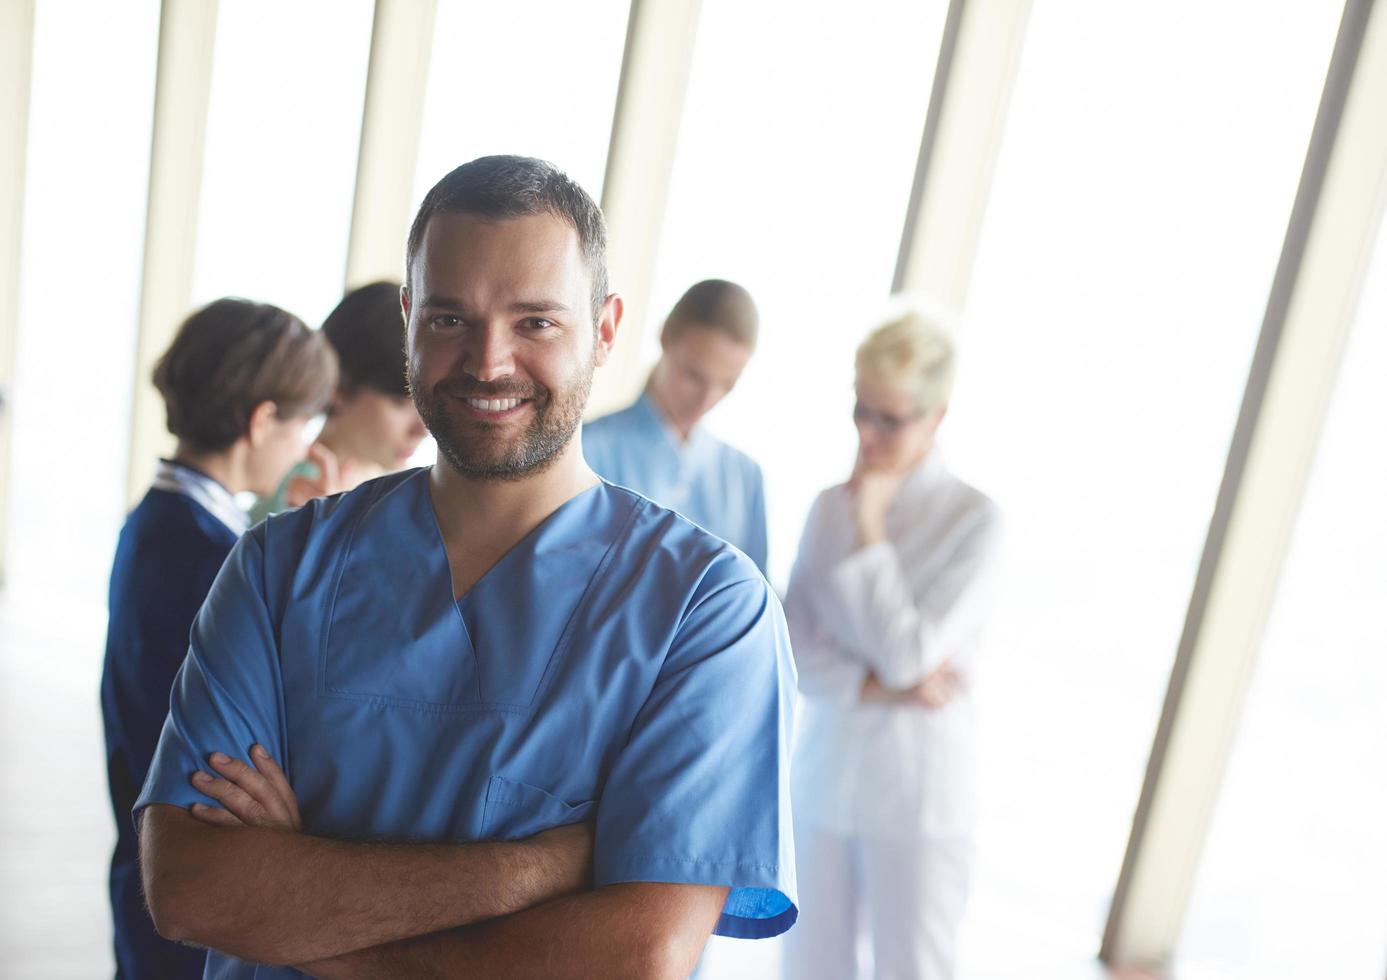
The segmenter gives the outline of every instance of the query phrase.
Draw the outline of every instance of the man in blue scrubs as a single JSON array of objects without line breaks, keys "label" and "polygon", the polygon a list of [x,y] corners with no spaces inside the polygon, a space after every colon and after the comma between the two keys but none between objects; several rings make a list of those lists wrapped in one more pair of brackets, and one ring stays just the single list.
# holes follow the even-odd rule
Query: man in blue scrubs
[{"label": "man in blue scrubs", "polygon": [[[435,466],[385,477],[268,520],[238,543],[198,618],[151,774],[137,806],[149,906],[162,934],[209,947],[209,977],[352,976],[680,976],[691,970],[709,933],[763,937],[787,930],[797,916],[787,789],[794,671],[780,605],[750,560],[676,514],[597,478],[584,462],[579,426],[595,367],[607,360],[621,317],[621,300],[606,289],[604,220],[592,199],[552,165],[522,157],[486,157],[454,170],[427,194],[410,234],[403,301],[411,392],[440,449]],[[277,804],[265,801],[264,786],[281,787]]]},{"label": "man in blue scrubs", "polygon": [[712,436],[701,425],[702,418],[732,390],[754,351],[759,317],[751,296],[742,286],[722,280],[706,280],[693,285],[678,301],[664,323],[660,337],[662,353],[641,396],[629,407],[584,425],[583,448],[592,469],[609,481],[632,489],[676,511],[742,550],[765,573],[767,557],[767,530],[762,472],[755,460]]}]

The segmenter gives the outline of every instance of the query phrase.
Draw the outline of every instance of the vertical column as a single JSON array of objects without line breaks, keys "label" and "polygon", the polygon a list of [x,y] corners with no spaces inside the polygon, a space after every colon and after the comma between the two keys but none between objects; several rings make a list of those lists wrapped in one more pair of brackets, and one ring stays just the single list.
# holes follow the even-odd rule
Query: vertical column
[{"label": "vertical column", "polygon": [[892,289],[923,294],[945,306],[960,309],[964,304],[1029,15],[1030,0],[952,0],[945,26]]},{"label": "vertical column", "polygon": [[0,7],[0,118],[0,220],[0,400],[0,458],[0,584],[4,583],[8,516],[11,415],[14,408],[7,402],[13,387],[19,302],[20,256],[22,233],[34,22],[34,0],[14,0]]},{"label": "vertical column", "polygon": [[403,274],[405,234],[414,209],[413,191],[438,0],[376,0],[346,274],[347,289],[382,279],[399,279]]},{"label": "vertical column", "polygon": [[1241,709],[1329,403],[1383,207],[1387,176],[1387,131],[1381,111],[1387,103],[1387,9],[1371,0],[1349,0],[1345,9],[1185,624],[1104,938],[1100,957],[1117,967],[1166,964],[1176,946]]},{"label": "vertical column", "polygon": [[598,415],[629,400],[640,384],[640,353],[648,316],[648,304],[692,60],[701,5],[700,0],[632,0],[628,29],[601,203],[609,227],[609,265],[612,288],[625,298],[625,318],[611,361],[596,376],[589,412]]},{"label": "vertical column", "polygon": [[[34,0],[12,0],[0,6],[0,399],[8,399],[13,387],[16,343],[29,104],[31,83],[34,18]],[[5,579],[5,558],[7,538],[11,416],[14,407],[6,402],[0,404],[0,585]]]},{"label": "vertical column", "polygon": [[162,0],[143,270],[140,301],[127,494],[132,502],[148,487],[158,456],[171,447],[161,401],[150,380],[153,366],[172,338],[181,319],[186,315],[191,292],[201,179],[217,17],[217,0]]}]

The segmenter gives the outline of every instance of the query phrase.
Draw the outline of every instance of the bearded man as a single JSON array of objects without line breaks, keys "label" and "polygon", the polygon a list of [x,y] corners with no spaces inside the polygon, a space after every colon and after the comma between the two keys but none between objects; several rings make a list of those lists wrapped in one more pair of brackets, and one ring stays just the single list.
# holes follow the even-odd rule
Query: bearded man
[{"label": "bearded man", "polygon": [[678,515],[598,478],[584,462],[579,423],[593,377],[615,343],[623,302],[606,287],[604,218],[590,196],[548,162],[519,157],[485,157],[454,170],[426,195],[410,234],[402,299],[411,393],[439,448],[436,465],[385,477],[268,520],[239,541],[198,617],[149,779],[138,802],[146,893],[156,926],[164,936],[209,947],[208,976],[687,976],[709,935],[775,936],[796,919],[787,758],[795,677],[780,603],[750,559]]}]

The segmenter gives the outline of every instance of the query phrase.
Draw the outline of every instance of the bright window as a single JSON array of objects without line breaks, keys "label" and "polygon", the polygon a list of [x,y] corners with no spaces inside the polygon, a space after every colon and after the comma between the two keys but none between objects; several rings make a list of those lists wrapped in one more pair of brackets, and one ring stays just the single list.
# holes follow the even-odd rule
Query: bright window
[{"label": "bright window", "polygon": [[1120,4],[1086,1],[1035,5],[975,272],[959,389],[946,426],[948,455],[960,473],[999,499],[1009,523],[1006,576],[982,677],[982,810],[978,870],[964,942],[965,976],[1040,975],[1095,955],[1131,825],[1131,820],[1332,49],[1339,13],[1335,4]]},{"label": "bright window", "polygon": [[1383,709],[1387,680],[1387,511],[1387,455],[1380,451],[1387,396],[1382,381],[1387,365],[1387,234],[1381,234],[1263,643],[1196,883],[1179,953],[1179,976],[1197,980],[1233,978],[1382,977],[1387,963],[1387,715]]},{"label": "bright window", "polygon": [[630,0],[596,0],[579,4],[565,0],[524,0],[492,4],[453,0],[439,0],[415,187],[416,201],[449,170],[478,156],[503,153],[537,156],[559,165],[595,198],[600,198],[625,38]]},{"label": "bright window", "polygon": [[24,595],[23,608],[49,610],[53,596],[63,596],[65,616],[72,616],[72,598],[102,615],[115,537],[124,517],[130,405],[146,204],[159,16],[158,0],[138,0],[118,5],[95,0],[39,0],[36,9],[15,381],[6,410],[13,413],[7,588]]},{"label": "bright window", "polygon": [[111,558],[126,508],[125,481],[160,9],[159,0],[36,0],[15,384],[6,394],[13,436],[9,463],[8,576],[0,593],[0,743],[6,780],[0,798],[0,973],[13,978],[108,977],[114,972],[107,877],[114,826],[106,798],[98,696]]},{"label": "bright window", "polygon": [[198,306],[226,294],[280,305],[317,327],[342,296],[372,23],[371,0],[237,0],[219,7],[195,262],[193,301]]},{"label": "bright window", "polygon": [[817,4],[793,10],[732,0],[705,0],[643,344],[651,361],[658,355],[658,326],[685,288],[704,278],[728,278],[747,286],[760,306],[762,328],[758,350],[736,391],[713,412],[708,424],[760,460],[767,477],[772,581],[784,585],[807,510],[820,488],[845,478],[852,464],[851,354],[864,328],[889,292],[923,127],[947,3],[894,0],[863,5]]}]

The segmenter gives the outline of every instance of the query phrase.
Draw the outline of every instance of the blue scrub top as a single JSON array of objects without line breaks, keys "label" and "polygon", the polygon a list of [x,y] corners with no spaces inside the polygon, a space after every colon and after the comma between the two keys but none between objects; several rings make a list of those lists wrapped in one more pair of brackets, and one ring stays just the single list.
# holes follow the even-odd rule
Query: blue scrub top
[{"label": "blue scrub top", "polygon": [[762,471],[752,458],[696,427],[685,444],[678,442],[647,395],[642,395],[632,406],[593,421],[583,426],[583,448],[588,464],[597,474],[616,484],[630,488],[683,515],[743,551],[764,574],[767,566],[767,526]]},{"label": "blue scrub top", "polygon": [[205,952],[162,939],[155,930],[144,905],[138,861],[137,839],[130,813],[148,771],[169,709],[170,690],[186,653],[191,626],[221,566],[238,538],[235,532],[187,494],[157,488],[151,489],[129,516],[121,532],[111,575],[107,642],[101,686],[101,700],[107,751],[108,785],[117,828],[117,841],[111,864],[109,883],[113,917],[117,977],[199,978],[203,975]]},{"label": "blue scrub top", "polygon": [[[188,779],[216,749],[244,758],[257,741],[286,765],[308,833],[339,838],[438,841],[511,840],[584,819],[596,821],[595,884],[650,881],[732,886],[716,932],[741,937],[774,936],[796,918],[788,768],[795,680],[786,627],[778,600],[748,559],[676,514],[626,490],[603,484],[572,498],[502,558],[463,598],[455,602],[447,556],[430,501],[428,468],[392,475],[270,519],[241,538],[198,617],[150,776],[136,806],[207,802]],[[296,971],[259,969],[212,951],[209,977],[296,976]]]}]

